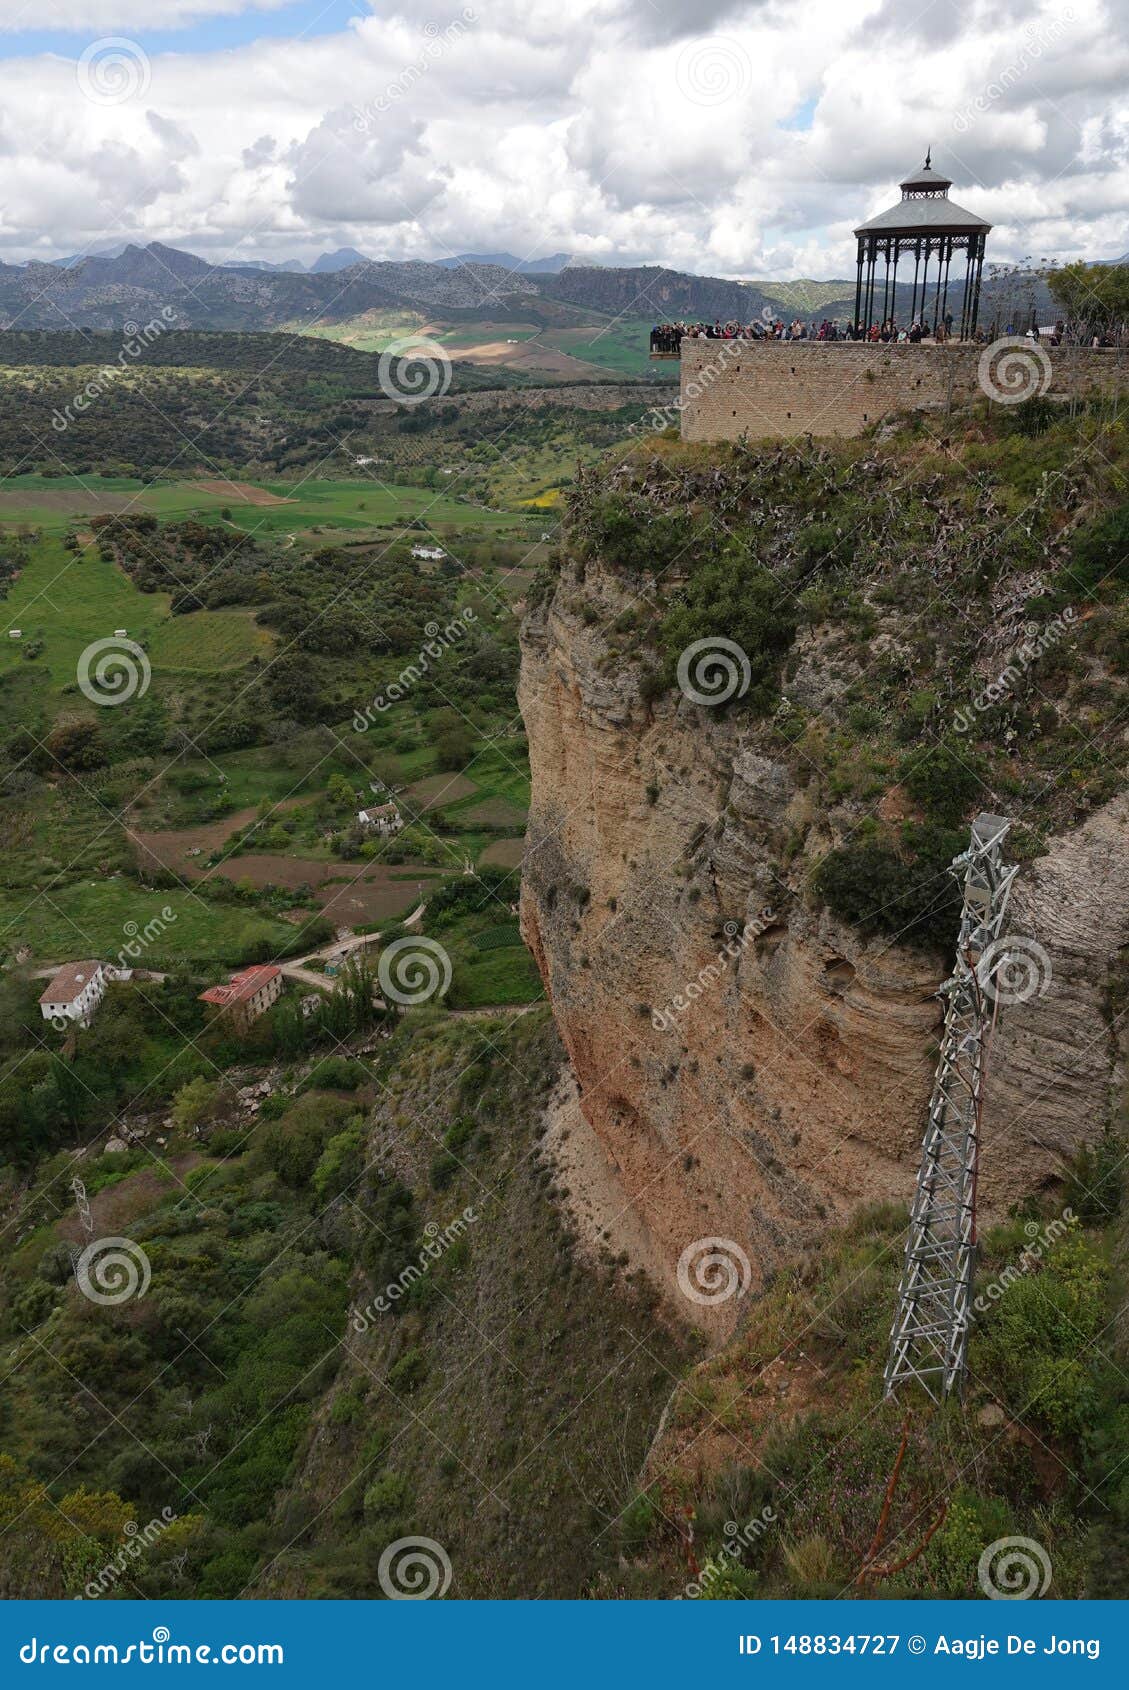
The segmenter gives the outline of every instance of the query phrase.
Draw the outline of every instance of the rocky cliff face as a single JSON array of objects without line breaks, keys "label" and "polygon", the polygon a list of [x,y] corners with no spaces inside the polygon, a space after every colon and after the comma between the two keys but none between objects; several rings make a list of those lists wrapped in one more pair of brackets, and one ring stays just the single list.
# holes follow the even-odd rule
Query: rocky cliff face
[{"label": "rocky cliff face", "polygon": [[[639,661],[620,651],[617,630],[640,603],[641,582],[569,543],[555,585],[526,619],[520,701],[529,735],[533,788],[522,906],[523,931],[541,970],[580,1090],[575,1132],[594,1137],[588,1177],[622,1194],[622,1202],[588,1202],[613,1251],[643,1233],[647,1246],[633,1250],[688,1316],[723,1337],[738,1316],[738,1299],[696,1301],[695,1278],[710,1272],[683,1254],[701,1239],[732,1239],[747,1256],[753,1286],[819,1243],[829,1225],[874,1200],[909,1201],[942,1016],[935,992],[952,958],[838,920],[812,891],[812,863],[858,827],[863,807],[766,721],[693,703],[676,688],[645,703]],[[1022,868],[1013,897],[1013,931],[1033,937],[1050,962],[1033,953],[1042,991],[1022,981],[1023,1000],[1001,1008],[991,1061],[982,1158],[982,1202],[995,1214],[1033,1188],[1058,1181],[1066,1159],[1103,1130],[1118,1081],[1115,1044],[1101,1007],[1112,960],[1129,939],[1129,799],[1116,794]],[[830,720],[851,668],[833,660],[836,630],[816,623],[801,631],[781,681],[784,705]],[[907,800],[893,784],[864,810],[895,821],[907,812]],[[865,660],[900,636],[895,616],[869,629]],[[670,575],[642,586],[644,596],[680,591]]]}]

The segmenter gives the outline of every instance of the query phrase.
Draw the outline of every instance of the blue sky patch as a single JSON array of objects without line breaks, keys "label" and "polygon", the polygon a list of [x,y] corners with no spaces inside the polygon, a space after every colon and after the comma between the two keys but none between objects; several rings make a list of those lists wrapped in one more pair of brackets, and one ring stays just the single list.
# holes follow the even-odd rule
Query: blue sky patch
[{"label": "blue sky patch", "polygon": [[236,15],[204,18],[177,29],[125,27],[71,31],[45,30],[34,26],[37,8],[30,3],[25,13],[29,27],[21,28],[19,22],[0,24],[0,60],[31,57],[46,53],[76,60],[93,40],[116,34],[137,42],[151,56],[164,52],[200,53],[236,48],[264,38],[311,38],[344,31],[352,17],[368,17],[374,9],[363,0],[296,0],[270,12],[251,7]]}]

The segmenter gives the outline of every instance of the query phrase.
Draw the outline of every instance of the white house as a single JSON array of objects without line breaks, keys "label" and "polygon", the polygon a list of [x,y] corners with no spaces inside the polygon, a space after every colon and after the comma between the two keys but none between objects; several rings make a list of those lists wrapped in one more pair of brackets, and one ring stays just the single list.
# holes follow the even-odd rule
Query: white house
[{"label": "white house", "polygon": [[418,559],[434,561],[442,560],[447,554],[442,547],[435,547],[418,544],[411,546],[411,556]]},{"label": "white house", "polygon": [[366,831],[374,831],[383,836],[389,836],[403,829],[404,822],[396,804],[392,802],[358,811],[357,820]]},{"label": "white house", "polygon": [[44,1020],[55,1021],[61,1018],[88,1026],[104,994],[106,985],[105,968],[99,961],[81,961],[65,965],[57,972],[39,998]]}]

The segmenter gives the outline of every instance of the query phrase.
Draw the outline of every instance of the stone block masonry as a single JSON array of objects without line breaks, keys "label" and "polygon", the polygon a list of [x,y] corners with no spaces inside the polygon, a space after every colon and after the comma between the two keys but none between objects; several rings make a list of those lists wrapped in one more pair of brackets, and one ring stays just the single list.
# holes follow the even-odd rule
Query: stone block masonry
[{"label": "stone block masonry", "polygon": [[[752,440],[803,436],[855,436],[873,423],[896,412],[946,413],[964,409],[987,395],[1009,401],[1016,391],[1062,400],[1098,397],[1129,399],[1129,359],[1120,351],[1007,344],[997,349],[981,383],[980,367],[986,348],[970,344],[892,345],[853,343],[726,341],[684,338],[681,349],[681,435],[689,442],[731,440],[745,434]],[[1011,384],[1026,379],[1030,390]]]}]

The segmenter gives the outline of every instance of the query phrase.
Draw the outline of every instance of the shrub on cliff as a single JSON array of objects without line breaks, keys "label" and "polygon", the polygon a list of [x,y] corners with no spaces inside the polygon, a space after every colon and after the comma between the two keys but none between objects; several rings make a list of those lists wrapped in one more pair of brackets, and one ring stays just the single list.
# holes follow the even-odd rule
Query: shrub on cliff
[{"label": "shrub on cliff", "polygon": [[935,826],[908,826],[903,852],[878,839],[866,840],[834,850],[818,865],[812,885],[833,912],[866,935],[887,934],[908,942],[944,948],[954,944],[961,900],[955,879],[947,872],[950,861],[968,844],[962,832]]},{"label": "shrub on cliff", "polygon": [[724,640],[736,643],[748,659],[750,671],[749,685],[740,698],[744,707],[764,712],[775,703],[780,666],[793,641],[796,629],[795,601],[777,578],[743,549],[735,549],[698,566],[663,620],[660,633],[664,680],[669,687],[675,683],[679,657],[696,640]]}]

